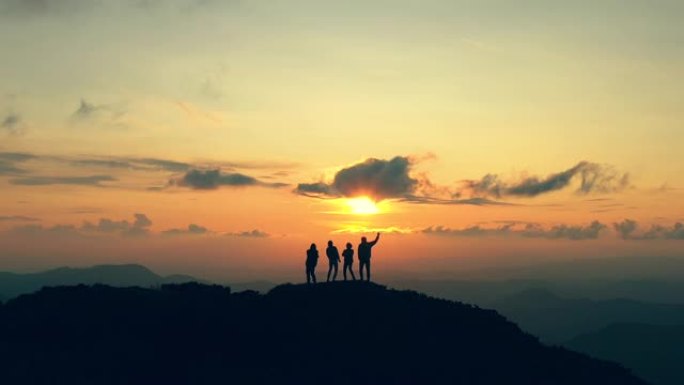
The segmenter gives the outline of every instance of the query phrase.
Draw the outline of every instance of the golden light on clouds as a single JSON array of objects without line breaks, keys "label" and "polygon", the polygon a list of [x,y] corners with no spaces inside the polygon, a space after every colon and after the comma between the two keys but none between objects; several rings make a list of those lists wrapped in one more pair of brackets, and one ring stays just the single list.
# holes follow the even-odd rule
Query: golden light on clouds
[{"label": "golden light on clouds", "polygon": [[403,234],[411,234],[415,232],[415,230],[407,227],[392,226],[384,227],[373,227],[368,224],[354,223],[350,223],[343,226],[343,227],[332,232],[332,234],[369,234],[380,233]]},{"label": "golden light on clouds", "polygon": [[350,198],[344,199],[343,203],[346,207],[347,213],[355,215],[374,215],[389,211],[389,205],[386,201],[380,202],[376,202],[365,196],[361,197]]}]

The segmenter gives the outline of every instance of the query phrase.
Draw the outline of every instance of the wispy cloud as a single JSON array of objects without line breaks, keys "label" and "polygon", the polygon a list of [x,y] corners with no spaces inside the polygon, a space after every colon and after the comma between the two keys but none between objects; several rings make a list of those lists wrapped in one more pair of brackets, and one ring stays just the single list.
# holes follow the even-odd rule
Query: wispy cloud
[{"label": "wispy cloud", "polygon": [[162,234],[170,236],[193,235],[202,235],[211,233],[207,228],[196,224],[191,224],[184,228],[176,228],[163,231]]},{"label": "wispy cloud", "polygon": [[11,134],[16,134],[20,133],[21,129],[21,123],[22,121],[21,116],[15,113],[10,113],[0,120],[0,129],[1,129]]},{"label": "wispy cloud", "polygon": [[238,232],[229,232],[224,234],[225,236],[234,237],[258,238],[267,238],[271,235],[261,230],[255,229],[253,230],[244,231]]},{"label": "wispy cloud", "polygon": [[66,185],[90,186],[97,187],[106,187],[101,182],[114,182],[118,179],[108,175],[91,175],[89,176],[32,176],[12,179],[8,182],[13,185],[32,186]]},{"label": "wispy cloud", "polygon": [[11,215],[9,216],[0,216],[0,222],[35,222],[40,220],[37,218],[25,216],[17,215]]},{"label": "wispy cloud", "polygon": [[613,226],[622,239],[629,240],[652,240],[659,239],[684,240],[684,224],[678,222],[670,227],[657,224],[651,225],[647,230],[641,230],[639,223],[633,220],[626,219],[621,222],[614,223]]},{"label": "wispy cloud", "polygon": [[479,180],[463,180],[460,194],[478,197],[493,197],[498,198],[507,196],[522,197],[533,197],[560,190],[570,186],[573,180],[577,179],[579,183],[575,193],[582,194],[618,192],[630,186],[629,174],[617,171],[612,167],[584,161],[566,170],[543,177],[529,176],[516,181],[505,181],[497,174],[488,174]]},{"label": "wispy cloud", "polygon": [[608,228],[607,226],[598,221],[594,221],[587,225],[571,225],[561,224],[546,228],[538,224],[529,223],[520,228],[517,223],[513,222],[494,227],[486,227],[479,225],[458,229],[441,226],[434,226],[423,229],[422,233],[428,235],[452,237],[480,237],[503,236],[511,236],[531,238],[557,239],[576,240],[591,240],[598,239],[602,231]]},{"label": "wispy cloud", "polygon": [[192,168],[191,164],[168,159],[146,158],[122,157],[74,157],[72,158],[62,158],[60,159],[78,167],[94,167],[119,169],[140,170],[155,170],[177,172],[182,172]]},{"label": "wispy cloud", "polygon": [[0,152],[0,175],[13,175],[24,174],[28,171],[24,169],[17,166],[17,163],[21,163],[35,158],[36,157],[28,153],[10,152]]},{"label": "wispy cloud", "polygon": [[145,214],[140,213],[136,213],[132,222],[125,220],[114,220],[107,218],[102,218],[96,223],[86,222],[81,226],[80,230],[87,232],[114,233],[127,236],[140,236],[147,235],[152,222]]},{"label": "wispy cloud", "polygon": [[414,172],[413,167],[424,159],[419,157],[397,156],[388,160],[372,158],[337,171],[331,181],[320,181],[298,184],[294,192],[307,197],[329,198],[367,196],[377,201],[393,199],[409,203],[455,205],[510,205],[511,203],[498,201],[506,197],[534,197],[567,188],[576,180],[578,184],[576,192],[580,194],[617,192],[630,186],[629,174],[618,172],[612,167],[584,161],[566,170],[544,177],[528,176],[516,181],[507,181],[495,174],[489,174],[478,180],[463,180],[457,187],[441,186],[431,181],[427,174]]},{"label": "wispy cloud", "polygon": [[370,227],[358,225],[348,225],[343,227],[332,232],[334,234],[369,234],[376,233],[399,234],[410,234],[414,232],[414,230],[410,228],[404,227],[395,226],[383,227]]},{"label": "wispy cloud", "polygon": [[228,172],[224,172],[219,169],[204,170],[192,169],[179,178],[172,179],[169,184],[183,187],[187,187],[198,190],[213,190],[223,186],[230,187],[241,187],[258,186],[276,188],[286,186],[286,184],[280,183],[269,183],[261,181],[256,178],[240,173]]},{"label": "wispy cloud", "polygon": [[100,124],[107,125],[121,126],[123,123],[121,119],[126,114],[126,110],[121,105],[109,104],[96,104],[81,98],[79,105],[71,115],[74,123],[98,121]]},{"label": "wispy cloud", "polygon": [[[192,189],[203,190],[215,189],[223,186],[232,187],[248,187],[253,186],[275,188],[283,187],[289,184],[278,182],[276,177],[288,174],[281,168],[296,167],[294,163],[264,161],[260,162],[244,161],[205,161],[192,163],[177,160],[151,157],[103,156],[83,155],[66,156],[62,155],[36,154],[17,152],[0,152],[0,175],[15,176],[9,182],[14,185],[33,186],[64,185],[75,185],[105,187],[118,187],[113,182],[125,183],[120,178],[137,177],[136,183],[142,180],[149,181],[153,178],[159,178],[160,187],[150,188],[148,184],[144,189],[162,191],[171,186],[187,187]],[[44,168],[58,165],[65,175],[34,175],[19,164],[30,160],[35,161],[38,166]],[[277,171],[269,181],[262,180],[253,176],[233,170],[237,168],[248,169],[268,169],[273,166]],[[122,174],[119,170],[125,170],[127,174]],[[165,176],[158,175],[165,172],[169,173]],[[91,175],[81,175],[88,171]],[[216,165],[211,167],[206,165]]]}]

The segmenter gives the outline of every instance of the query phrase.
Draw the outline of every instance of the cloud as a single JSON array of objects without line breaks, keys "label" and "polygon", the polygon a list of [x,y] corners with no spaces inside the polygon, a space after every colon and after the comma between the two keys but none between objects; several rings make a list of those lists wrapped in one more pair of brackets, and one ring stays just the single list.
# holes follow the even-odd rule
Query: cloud
[{"label": "cloud", "polygon": [[511,235],[510,226],[502,226],[494,228],[484,228],[479,225],[469,227],[460,229],[455,229],[442,226],[433,226],[426,228],[421,231],[423,234],[439,236],[460,237],[470,237],[493,236]]},{"label": "cloud", "polygon": [[636,221],[628,219],[626,219],[623,221],[618,223],[614,223],[613,226],[615,230],[619,234],[621,238],[626,239],[631,239],[634,233],[638,229],[638,225]]},{"label": "cloud", "polygon": [[56,12],[73,11],[83,7],[89,6],[89,3],[97,3],[93,1],[79,0],[5,0],[0,7],[0,12],[7,15],[15,15],[28,16],[50,14]]},{"label": "cloud", "polygon": [[10,175],[23,174],[27,171],[18,167],[12,162],[5,161],[0,159],[0,175]]},{"label": "cloud", "polygon": [[238,187],[259,186],[276,188],[285,186],[285,184],[279,183],[266,183],[247,175],[239,173],[226,173],[218,169],[204,170],[192,169],[179,178],[170,180],[170,184],[201,190],[211,190],[216,189],[222,186],[233,187]]},{"label": "cloud", "polygon": [[377,233],[394,234],[410,234],[414,232],[414,230],[410,228],[400,227],[396,226],[382,227],[370,227],[355,225],[349,225],[337,230],[336,230],[331,233],[336,234],[373,234]]},{"label": "cloud", "polygon": [[0,160],[10,161],[17,162],[21,162],[37,158],[37,156],[29,153],[13,152],[0,152]]},{"label": "cloud", "polygon": [[580,194],[616,192],[630,186],[629,175],[625,173],[621,174],[612,167],[589,162],[581,162],[566,170],[543,177],[529,176],[515,182],[505,181],[497,174],[488,174],[479,180],[464,180],[455,188],[434,184],[425,173],[414,173],[413,166],[422,161],[433,159],[434,155],[425,157],[397,156],[388,160],[372,158],[338,171],[331,182],[322,181],[298,184],[294,193],[310,197],[321,198],[333,198],[367,196],[377,201],[392,199],[410,203],[423,204],[466,205],[512,205],[498,200],[505,197],[534,197],[568,187],[576,180],[580,183],[576,192]]},{"label": "cloud", "polygon": [[187,163],[164,159],[148,158],[105,157],[89,157],[91,158],[65,159],[64,160],[75,166],[84,167],[99,167],[119,169],[144,170],[159,170],[177,172],[187,171],[192,166]]},{"label": "cloud", "polygon": [[331,186],[323,182],[317,182],[315,183],[301,183],[297,185],[296,192],[301,195],[309,196],[314,197],[334,197],[338,195],[333,190]]},{"label": "cloud", "polygon": [[22,16],[26,17],[51,16],[80,13],[81,12],[110,12],[118,8],[129,9],[135,12],[141,10],[150,12],[159,9],[173,9],[185,13],[213,5],[222,5],[232,3],[227,1],[209,0],[129,0],[107,1],[83,0],[4,0],[0,2],[0,14],[8,16]]},{"label": "cloud", "polygon": [[25,174],[27,171],[17,166],[16,163],[25,162],[36,157],[28,153],[8,152],[0,152],[0,175],[10,175]]},{"label": "cloud", "polygon": [[621,222],[614,223],[613,226],[623,240],[652,240],[659,239],[680,240],[684,240],[684,225],[679,222],[675,223],[672,227],[669,227],[657,224],[652,225],[647,231],[639,231],[639,225],[637,221],[626,219]]},{"label": "cloud", "polygon": [[[185,172],[194,168],[198,169],[212,164],[215,168],[246,169],[284,169],[298,167],[298,164],[294,163],[263,161],[264,162],[244,161],[212,161],[192,163],[168,159],[149,157],[101,156],[73,156],[51,155],[38,155],[26,153],[7,153],[0,152],[0,160],[17,161],[22,161],[32,159],[37,159],[47,161],[68,163],[70,165],[77,167],[94,167],[118,169],[166,171],[175,172]],[[281,177],[288,176],[289,172],[284,170],[280,170],[270,175]]]},{"label": "cloud", "polygon": [[296,192],[303,195],[316,196],[341,197],[367,196],[375,200],[381,200],[391,198],[401,198],[413,193],[419,182],[410,176],[411,162],[409,157],[397,156],[389,160],[370,158],[362,162],[340,170],[336,173],[333,181],[329,185],[323,182],[311,183],[302,183],[297,186]]},{"label": "cloud", "polygon": [[187,163],[171,160],[166,159],[148,158],[129,158],[129,161],[132,162],[141,164],[155,168],[168,171],[179,172],[185,171],[190,169],[191,165]]},{"label": "cloud", "polygon": [[8,222],[12,221],[23,222],[35,222],[40,220],[37,218],[25,216],[17,215],[13,215],[11,216],[0,216],[0,222]]},{"label": "cloud", "polygon": [[84,186],[105,187],[101,182],[106,182],[117,181],[117,179],[108,175],[92,175],[90,176],[55,177],[53,176],[34,176],[11,179],[9,182],[14,185],[33,186],[62,185],[75,185]]},{"label": "cloud", "polygon": [[210,233],[210,231],[205,227],[195,224],[190,224],[185,229],[180,228],[176,228],[163,231],[162,234],[167,235],[173,236],[184,235],[201,235]]},{"label": "cloud", "polygon": [[389,160],[383,160],[371,158],[363,162],[341,170],[337,172],[332,185],[333,189],[342,195],[348,197],[353,196],[366,195],[377,200],[392,198],[402,197],[414,191],[414,188],[418,182],[409,176],[410,164],[410,160],[406,157],[397,156]]},{"label": "cloud", "polygon": [[579,180],[579,186],[575,192],[579,194],[600,193],[618,192],[630,186],[629,174],[617,172],[613,167],[583,161],[568,169],[542,178],[537,176],[525,177],[518,181],[514,182],[503,181],[499,175],[489,173],[479,180],[468,180],[462,181],[462,190],[458,193],[478,197],[492,197],[499,198],[507,196],[520,197],[533,197],[567,188],[575,179]]},{"label": "cloud", "polygon": [[79,106],[73,114],[74,117],[80,118],[84,119],[93,116],[97,112],[106,108],[103,106],[98,106],[88,102],[82,98],[79,105]]},{"label": "cloud", "polygon": [[406,196],[398,201],[419,204],[428,204],[451,205],[462,205],[485,206],[520,206],[517,204],[501,201],[497,201],[486,198],[480,198],[480,197],[460,199],[456,198],[449,199],[445,199],[422,196]]},{"label": "cloud", "polygon": [[530,238],[559,239],[574,240],[589,240],[598,239],[601,233],[607,226],[597,221],[594,221],[585,226],[579,225],[575,226],[562,224],[553,226],[550,228],[544,228],[538,224],[529,223],[520,228],[518,222],[510,222],[497,227],[489,228],[478,225],[460,229],[454,229],[442,226],[433,226],[422,230],[423,234],[438,236],[459,237],[478,237],[501,236],[512,236]]},{"label": "cloud", "polygon": [[76,122],[80,122],[91,121],[91,119],[100,119],[102,123],[109,124],[120,127],[125,125],[121,119],[126,113],[126,110],[122,106],[113,104],[96,104],[89,102],[81,98],[78,108],[72,113],[71,118]]},{"label": "cloud", "polygon": [[[275,188],[288,186],[288,184],[279,182],[274,177],[285,175],[285,171],[281,170],[267,181],[240,172],[224,169],[228,164],[245,168],[266,169],[270,166],[284,167],[285,163],[269,162],[235,162],[217,161],[201,162],[195,164],[176,160],[150,157],[102,156],[89,155],[83,156],[73,156],[25,153],[17,152],[0,152],[0,175],[16,176],[9,182],[15,185],[34,186],[57,185],[76,185],[106,187],[113,186],[104,182],[120,181],[119,175],[129,181],[131,176],[143,176],[146,172],[150,175],[144,184],[150,184],[150,178],[159,178],[158,173],[166,172],[170,173],[155,181],[156,187],[140,186],[151,191],[162,191],[171,186],[181,186],[200,190],[205,189],[214,189],[224,186],[242,187],[257,186]],[[61,176],[27,175],[28,171],[18,165],[22,162],[33,160],[46,164],[57,164],[73,169],[73,174],[84,174],[79,169],[88,170],[86,176]],[[144,179],[137,178],[135,183]],[[120,174],[123,169],[127,174]],[[113,169],[111,173],[105,169]]]},{"label": "cloud", "polygon": [[79,232],[76,226],[70,225],[57,225],[46,227],[39,225],[33,225],[27,225],[15,227],[9,230],[10,233],[21,235],[29,235],[33,236],[46,234],[51,235],[56,235],[60,236],[69,235],[79,235]]},{"label": "cloud", "polygon": [[127,236],[139,236],[149,234],[149,228],[152,224],[152,222],[145,214],[139,213],[135,213],[133,223],[126,220],[114,220],[107,218],[101,218],[96,225],[86,221],[81,227],[80,229],[85,232],[115,233]]},{"label": "cloud", "polygon": [[10,113],[3,118],[0,122],[0,128],[1,128],[12,134],[19,133],[21,124],[21,118],[18,114]]},{"label": "cloud", "polygon": [[225,236],[241,237],[252,238],[266,238],[271,236],[267,233],[263,231],[256,229],[253,230],[249,231],[236,232],[226,233]]},{"label": "cloud", "polygon": [[602,230],[607,229],[606,225],[598,221],[594,221],[586,226],[558,225],[546,230],[532,224],[528,224],[525,229],[521,234],[526,237],[538,238],[557,239],[583,240],[590,239],[598,239],[599,236]]},{"label": "cloud", "polygon": [[51,226],[31,225],[18,226],[9,230],[9,232],[22,235],[38,236],[41,235],[53,235],[64,236],[68,235],[75,236],[84,236],[96,234],[105,234],[125,236],[144,236],[149,234],[149,229],[153,222],[144,214],[136,213],[132,222],[125,220],[115,220],[107,218],[102,218],[96,223],[92,223],[86,220],[80,227],[69,224],[59,224]]}]

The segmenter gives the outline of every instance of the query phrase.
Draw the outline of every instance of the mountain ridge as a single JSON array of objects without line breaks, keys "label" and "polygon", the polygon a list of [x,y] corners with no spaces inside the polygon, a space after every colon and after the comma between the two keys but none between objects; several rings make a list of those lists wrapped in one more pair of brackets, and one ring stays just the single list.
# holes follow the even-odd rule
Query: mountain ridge
[{"label": "mountain ridge", "polygon": [[53,286],[87,284],[106,284],[112,286],[136,286],[147,287],[169,283],[179,283],[195,281],[201,281],[194,277],[179,274],[166,276],[159,275],[143,265],[135,264],[105,264],[86,267],[61,267],[33,273],[0,272],[0,300],[7,300],[22,294],[30,293],[46,286]]},{"label": "mountain ridge", "polygon": [[446,383],[479,384],[517,383],[532,384],[646,384],[623,367],[557,347],[547,347],[496,312],[457,302],[434,298],[412,291],[391,290],[379,285],[355,282],[311,285],[279,285],[264,295],[251,291],[235,293],[223,286],[193,283],[162,285],[159,289],[117,288],[101,285],[42,288],[38,293],[22,295],[0,306],[0,364],[5,366],[0,373],[10,383],[44,384],[55,379],[72,384],[191,383],[196,384],[232,381],[243,384],[282,383],[319,384],[439,384]]}]

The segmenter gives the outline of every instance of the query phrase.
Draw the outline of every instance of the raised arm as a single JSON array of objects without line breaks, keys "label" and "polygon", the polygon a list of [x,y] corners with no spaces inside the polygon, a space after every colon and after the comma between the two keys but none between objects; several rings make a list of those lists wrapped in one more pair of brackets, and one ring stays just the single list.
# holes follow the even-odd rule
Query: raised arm
[{"label": "raised arm", "polygon": [[370,242],[370,243],[371,248],[373,246],[378,242],[380,237],[380,233],[378,232],[374,241]]}]

